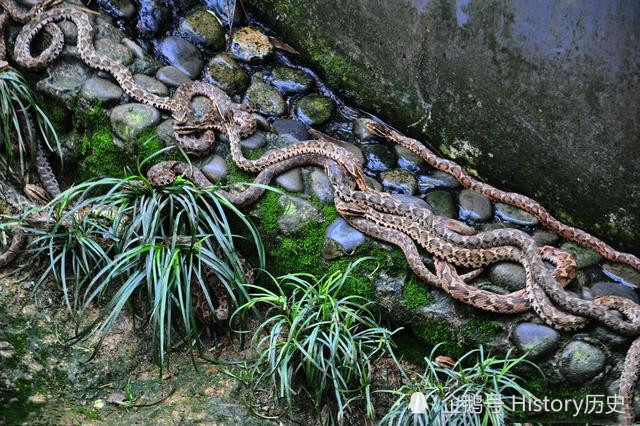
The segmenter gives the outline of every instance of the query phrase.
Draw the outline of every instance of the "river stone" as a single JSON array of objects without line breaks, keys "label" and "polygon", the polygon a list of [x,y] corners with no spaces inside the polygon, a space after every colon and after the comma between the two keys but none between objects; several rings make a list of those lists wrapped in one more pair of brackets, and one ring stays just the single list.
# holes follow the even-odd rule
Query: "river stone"
[{"label": "river stone", "polygon": [[560,249],[572,255],[577,264],[577,268],[579,269],[597,264],[602,258],[597,252],[591,249],[582,246],[576,243],[572,242],[566,242],[561,245]]},{"label": "river stone", "polygon": [[421,192],[426,192],[434,188],[454,189],[460,186],[458,181],[454,177],[447,173],[440,171],[436,170],[427,175],[420,175],[418,178],[418,187]]},{"label": "river stone", "polygon": [[149,92],[155,94],[159,96],[168,96],[169,92],[168,88],[164,84],[152,77],[142,74],[137,74],[133,76],[134,80],[140,87]]},{"label": "river stone", "polygon": [[227,176],[228,172],[228,168],[225,159],[218,155],[214,155],[211,160],[202,169],[202,171],[207,178],[213,183],[217,183]]},{"label": "river stone", "polygon": [[97,3],[104,11],[118,19],[129,19],[133,17],[136,11],[134,5],[128,0],[97,0]]},{"label": "river stone", "polygon": [[282,94],[301,93],[309,91],[313,83],[313,79],[308,74],[296,69],[285,67],[277,67],[272,71],[273,77],[272,83]]},{"label": "river stone", "polygon": [[396,199],[401,202],[413,205],[416,207],[431,210],[431,206],[423,199],[412,195],[400,194],[392,194],[392,197]]},{"label": "river stone", "polygon": [[95,102],[102,104],[116,103],[123,94],[122,88],[108,80],[97,77],[93,77],[85,81],[81,90],[81,96],[90,103]]},{"label": "river stone", "polygon": [[620,283],[608,282],[597,282],[591,286],[591,293],[593,296],[595,298],[603,296],[612,295],[624,297],[634,301],[636,303],[640,303],[640,299],[638,295],[634,289],[625,285]]},{"label": "river stone", "polygon": [[531,214],[523,210],[513,206],[507,204],[501,203],[495,203],[495,213],[498,218],[504,221],[518,225],[527,226],[534,226],[538,224],[538,219]]},{"label": "river stone", "polygon": [[566,380],[574,384],[582,383],[594,377],[604,369],[606,362],[606,355],[601,349],[589,343],[578,340],[575,340],[568,343],[563,350],[560,359],[560,371]]},{"label": "river stone", "polygon": [[304,97],[297,101],[295,112],[298,119],[309,126],[314,126],[323,124],[330,120],[335,108],[333,101],[329,97],[313,94]]},{"label": "river stone", "polygon": [[296,193],[304,191],[304,184],[300,167],[296,167],[278,176],[275,180],[275,182],[287,191]]},{"label": "river stone", "polygon": [[306,126],[302,123],[296,120],[290,119],[276,119],[272,124],[274,131],[280,136],[290,142],[300,141],[304,140],[308,140],[311,138],[309,134]]},{"label": "river stone", "polygon": [[255,61],[264,59],[273,52],[273,48],[267,36],[255,29],[250,27],[242,27],[233,35],[230,46],[229,51],[232,56],[237,59],[246,62]]},{"label": "river stone", "polygon": [[132,51],[127,47],[119,43],[117,43],[107,38],[101,38],[94,41],[94,44],[96,52],[126,66],[132,62],[134,58]]},{"label": "river stone", "polygon": [[177,68],[173,66],[164,66],[159,69],[156,73],[156,78],[161,82],[166,85],[170,87],[177,87],[183,84],[191,83],[192,79],[189,76]]},{"label": "river stone", "polygon": [[244,139],[242,139],[240,143],[243,148],[252,149],[257,149],[263,147],[266,143],[266,136],[264,132],[260,131],[256,131],[250,136]]},{"label": "river stone", "polygon": [[170,118],[161,122],[156,128],[156,132],[158,139],[162,142],[164,146],[171,146],[176,144],[175,133],[173,127],[174,120]]},{"label": "river stone", "polygon": [[380,176],[384,190],[392,193],[410,195],[414,194],[417,186],[415,177],[408,171],[404,169],[394,169],[389,171],[383,172]]},{"label": "river stone", "polygon": [[310,175],[310,183],[311,189],[313,193],[319,200],[321,202],[329,204],[333,202],[334,198],[334,191],[329,179],[322,169],[318,168],[314,168]]},{"label": "river stone", "polygon": [[510,262],[500,262],[492,264],[489,268],[488,275],[490,280],[495,284],[503,288],[513,291],[519,290],[525,287],[526,281],[526,273],[524,268],[518,264]]},{"label": "river stone", "polygon": [[612,263],[608,262],[602,265],[602,269],[605,275],[617,282],[633,287],[640,288],[640,273],[634,269],[627,265],[616,263]]},{"label": "river stone", "polygon": [[398,167],[406,169],[416,173],[420,172],[425,165],[425,161],[419,156],[413,152],[406,148],[400,145],[394,145],[394,149],[398,160],[397,161]]},{"label": "river stone", "polygon": [[395,153],[387,146],[383,144],[367,144],[361,146],[366,160],[366,169],[374,173],[377,173],[387,171],[394,167],[396,160]]},{"label": "river stone", "polygon": [[286,110],[286,105],[284,100],[276,88],[258,78],[254,78],[245,95],[245,102],[250,103],[254,103],[258,106],[261,113],[271,115],[282,115]]},{"label": "river stone", "polygon": [[369,176],[365,176],[365,180],[368,186],[378,191],[382,191],[383,189],[381,183],[377,180]]},{"label": "river stone", "polygon": [[117,136],[126,141],[134,139],[142,132],[151,128],[160,122],[160,113],[156,108],[140,103],[130,103],[115,107],[111,112],[110,117],[111,124],[114,132]]},{"label": "river stone", "polygon": [[561,239],[558,235],[553,232],[544,229],[540,229],[535,231],[532,236],[537,245],[543,246],[546,245],[554,245]]},{"label": "river stone", "polygon": [[75,45],[77,41],[77,28],[73,22],[69,21],[63,21],[56,23],[62,31],[64,38],[65,44],[69,43],[70,44]]},{"label": "river stone", "polygon": [[307,201],[298,197],[287,195],[283,195],[279,197],[279,203],[283,208],[283,212],[277,223],[279,231],[283,234],[288,235],[294,234],[303,228],[310,221],[323,222],[323,215],[314,205]]},{"label": "river stone", "polygon": [[90,70],[83,64],[74,60],[72,61],[58,62],[48,68],[48,76],[37,82],[36,89],[52,98],[60,103],[70,106],[74,105],[75,99],[82,87],[85,81],[90,78]]},{"label": "river stone", "polygon": [[134,57],[133,62],[128,67],[133,74],[141,74],[150,75],[155,74],[160,67],[159,63],[140,46],[132,40],[124,37],[121,41],[123,45],[130,49]]},{"label": "river stone", "polygon": [[171,21],[168,8],[160,1],[156,0],[139,0],[138,18],[136,28],[139,33],[147,37],[151,37],[161,33]]},{"label": "river stone", "polygon": [[[325,234],[325,238],[333,241],[337,243],[345,254],[352,254],[360,245],[364,243],[366,238],[364,234],[351,226],[342,218],[336,218],[327,228]],[[337,257],[343,253],[335,253],[331,244],[325,244],[324,257],[330,259]]]},{"label": "river stone", "polygon": [[241,93],[247,88],[249,81],[247,74],[237,62],[229,55],[225,53],[220,53],[210,59],[206,66],[204,76],[206,80],[217,86],[230,95]]},{"label": "river stone", "polygon": [[459,197],[459,216],[461,220],[481,221],[485,221],[492,217],[492,207],[488,198],[474,191],[465,189],[460,192]]},{"label": "river stone", "polygon": [[196,117],[200,118],[212,111],[212,104],[210,99],[204,96],[194,96],[191,101],[191,108],[193,112]]},{"label": "river stone", "polygon": [[103,38],[107,38],[111,40],[116,43],[119,43],[123,36],[123,33],[116,28],[112,23],[113,20],[108,16],[103,14],[99,14],[101,15],[96,16],[94,23],[94,28],[95,32],[94,37],[94,41]]},{"label": "river stone", "polygon": [[189,78],[194,79],[198,77],[203,67],[203,61],[201,52],[193,44],[182,38],[174,36],[168,36],[158,44],[157,49],[159,55],[170,64],[174,66],[186,74]]},{"label": "river stone", "polygon": [[376,136],[365,127],[369,123],[373,123],[374,121],[370,119],[366,118],[358,118],[353,120],[353,125],[352,132],[360,141],[364,141],[370,139],[372,139]]},{"label": "river stone", "polygon": [[457,218],[457,211],[455,203],[452,195],[449,191],[436,190],[428,193],[424,198],[431,207],[433,212],[437,215],[452,218]]},{"label": "river stone", "polygon": [[528,359],[535,360],[548,355],[557,349],[559,341],[559,336],[558,332],[549,326],[532,323],[521,323],[514,329],[513,336],[514,342],[520,351],[524,353],[528,352]]},{"label": "river stone", "polygon": [[190,13],[180,21],[178,28],[179,32],[196,44],[215,50],[222,49],[225,43],[225,32],[223,27],[213,14],[203,8]]}]

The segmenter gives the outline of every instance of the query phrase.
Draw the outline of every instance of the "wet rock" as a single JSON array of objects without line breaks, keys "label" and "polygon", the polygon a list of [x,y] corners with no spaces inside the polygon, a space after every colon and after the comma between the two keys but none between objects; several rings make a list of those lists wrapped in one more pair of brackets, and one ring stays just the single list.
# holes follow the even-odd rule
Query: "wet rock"
[{"label": "wet rock", "polygon": [[492,217],[492,207],[488,198],[474,191],[465,189],[460,192],[459,197],[459,216],[461,220],[481,221],[485,221]]},{"label": "wet rock", "polygon": [[383,144],[367,144],[362,146],[362,150],[366,160],[366,169],[374,173],[377,173],[387,171],[394,167],[396,160],[395,153],[387,146]]},{"label": "wet rock", "polygon": [[536,217],[529,213],[516,207],[507,204],[499,203],[495,203],[495,213],[498,218],[506,222],[512,223],[517,225],[528,226],[534,226],[538,224],[538,220]]},{"label": "wet rock", "polygon": [[332,203],[334,198],[334,192],[333,187],[330,182],[328,178],[322,169],[318,168],[314,168],[310,175],[310,183],[311,189],[313,193],[321,202],[326,203]]},{"label": "wet rock", "polygon": [[160,67],[159,63],[140,46],[130,39],[124,38],[121,42],[123,45],[130,49],[133,54],[134,58],[133,62],[128,67],[133,74],[141,74],[150,75],[155,74]]},{"label": "wet rock", "polygon": [[412,195],[402,194],[394,194],[391,196],[401,202],[413,205],[416,207],[431,210],[431,206],[423,199]]},{"label": "wet rock", "polygon": [[350,152],[361,166],[364,166],[365,162],[365,159],[361,149],[357,146],[351,143],[346,142],[342,141],[336,141],[335,144],[341,147]]},{"label": "wet rock", "polygon": [[595,298],[603,296],[612,295],[624,297],[634,301],[636,303],[640,303],[640,299],[638,295],[634,289],[625,285],[620,283],[608,282],[597,282],[591,286],[591,293],[594,299]]},{"label": "wet rock", "polygon": [[286,139],[291,142],[298,141],[307,140],[311,139],[306,126],[302,123],[296,120],[288,119],[276,119],[272,124],[274,131],[281,137]]},{"label": "wet rock", "polygon": [[313,79],[305,73],[296,69],[285,67],[278,67],[273,70],[273,78],[272,83],[282,94],[301,93],[309,91],[313,83]]},{"label": "wet rock", "polygon": [[216,18],[210,12],[205,9],[198,9],[190,13],[179,22],[178,31],[184,36],[194,43],[203,47],[216,50],[223,48],[225,43],[225,30]]},{"label": "wet rock", "polygon": [[208,9],[214,12],[221,21],[224,26],[229,26],[230,21],[234,23],[234,26],[240,23],[242,14],[241,12],[240,3],[236,0],[205,0],[204,2]]},{"label": "wet rock", "polygon": [[148,37],[152,37],[161,33],[171,21],[169,11],[162,2],[155,0],[140,0],[139,5],[138,18],[136,28],[141,35]]},{"label": "wet rock", "polygon": [[594,265],[599,262],[603,258],[596,252],[588,248],[582,246],[576,243],[571,242],[567,242],[561,245],[560,249],[572,255],[576,262],[578,270],[579,269],[589,266]]},{"label": "wet rock", "polygon": [[113,104],[117,102],[123,94],[122,88],[108,80],[97,77],[93,77],[85,81],[81,90],[81,96],[90,103],[96,102],[102,104]]},{"label": "wet rock", "polygon": [[207,97],[203,96],[194,96],[191,101],[191,107],[196,117],[202,117],[211,111],[212,107],[212,103]]},{"label": "wet rock", "polygon": [[355,136],[361,141],[372,139],[376,136],[365,127],[369,123],[373,123],[373,120],[366,118],[359,118],[354,120],[353,121],[353,126],[352,131]]},{"label": "wet rock", "polygon": [[250,27],[242,27],[233,35],[230,46],[229,51],[232,56],[237,59],[246,62],[263,60],[273,52],[273,48],[267,36],[255,29]]},{"label": "wet rock", "polygon": [[330,98],[324,96],[312,94],[299,99],[296,105],[295,110],[296,115],[300,121],[310,126],[314,126],[326,123],[331,117],[336,107]]},{"label": "wet rock", "polygon": [[166,146],[173,146],[176,142],[175,133],[173,127],[174,120],[170,118],[163,121],[157,126],[156,131],[157,136],[160,141]]},{"label": "wet rock", "polygon": [[77,61],[59,62],[51,66],[48,70],[48,76],[36,84],[36,89],[63,104],[72,107],[75,99],[82,87],[84,83],[90,76],[90,70],[83,64]]},{"label": "wet rock", "polygon": [[96,52],[126,66],[133,62],[134,57],[132,51],[127,47],[119,43],[117,43],[107,38],[102,38],[94,41],[94,44]]},{"label": "wet rock", "polygon": [[263,147],[266,143],[266,136],[264,132],[260,131],[256,131],[256,132],[247,138],[241,140],[241,147],[249,149],[255,149]]},{"label": "wet rock", "polygon": [[549,326],[532,323],[521,323],[514,329],[513,336],[514,342],[520,351],[524,353],[528,352],[528,359],[535,360],[549,355],[557,349],[559,341],[559,336],[558,332]]},{"label": "wet rock", "polygon": [[177,68],[173,66],[164,66],[159,69],[156,74],[156,78],[161,82],[166,85],[170,87],[177,87],[183,84],[187,84],[193,80],[183,72]]},{"label": "wet rock", "polygon": [[381,173],[380,178],[384,189],[389,192],[399,194],[412,195],[415,193],[417,185],[415,177],[408,171],[404,169],[395,169]]},{"label": "wet rock", "polygon": [[310,221],[323,222],[323,214],[312,204],[305,200],[294,196],[284,195],[279,198],[279,202],[284,211],[277,223],[279,231],[283,234],[288,235],[294,234],[304,227]]},{"label": "wet rock", "polygon": [[537,230],[533,233],[532,237],[536,243],[541,246],[548,245],[553,245],[557,243],[560,239],[558,235],[550,231],[546,230]]},{"label": "wet rock", "polygon": [[568,343],[562,351],[560,362],[560,371],[567,381],[574,383],[582,383],[594,377],[604,369],[606,361],[606,355],[601,349],[589,343],[578,340],[575,340]]},{"label": "wet rock", "polygon": [[95,32],[94,36],[94,40],[105,38],[109,39],[118,44],[122,38],[123,34],[117,28],[112,25],[112,19],[106,15],[102,14],[95,17],[94,26]]},{"label": "wet rock", "polygon": [[204,75],[205,79],[223,90],[230,95],[241,93],[247,88],[249,81],[247,74],[237,62],[229,55],[225,53],[221,53],[211,58],[207,64]]},{"label": "wet rock", "polygon": [[174,66],[186,74],[189,78],[194,79],[198,77],[203,67],[203,61],[201,52],[192,44],[186,40],[182,38],[174,36],[169,36],[164,39],[158,44],[157,49],[159,55],[170,64]]},{"label": "wet rock", "polygon": [[437,215],[452,218],[457,218],[457,209],[453,197],[451,193],[447,191],[436,190],[430,192],[424,197],[427,202],[431,207],[432,211]]},{"label": "wet rock", "polygon": [[[332,241],[326,241],[323,256],[327,259],[332,259],[338,257],[343,254],[352,254],[360,245],[364,243],[366,238],[364,234],[351,226],[342,218],[337,218],[328,226],[325,234],[325,238]],[[330,242],[335,242],[340,247],[337,247]]]},{"label": "wet rock", "polygon": [[126,141],[135,139],[140,133],[153,127],[159,123],[160,118],[160,114],[157,109],[147,105],[139,103],[130,103],[115,107],[111,112],[110,119],[113,130],[116,135]]},{"label": "wet rock", "polygon": [[398,167],[406,169],[411,171],[415,173],[419,173],[423,168],[426,162],[419,156],[405,147],[398,145],[394,145],[394,149],[397,157],[397,161]]},{"label": "wet rock", "polygon": [[640,288],[640,273],[634,269],[629,266],[622,264],[608,262],[602,265],[602,272],[610,278],[617,282],[630,286],[635,286],[636,288]]},{"label": "wet rock", "polygon": [[168,96],[169,92],[168,88],[162,83],[154,78],[148,76],[143,74],[137,74],[133,76],[134,81],[142,88],[147,91],[153,94],[160,96]]},{"label": "wet rock", "polygon": [[225,159],[218,155],[214,155],[211,160],[202,169],[202,171],[205,175],[212,183],[216,183],[220,181],[227,176],[228,172],[227,165]]},{"label": "wet rock", "polygon": [[[376,190],[381,191],[383,190],[381,183],[377,180],[369,176],[365,176],[365,180],[367,183],[367,185]],[[425,201],[420,199],[420,200],[424,202]],[[418,197],[413,197],[416,198]]]},{"label": "wet rock", "polygon": [[519,290],[525,287],[526,281],[526,273],[524,268],[518,264],[510,262],[498,262],[490,266],[488,274],[490,280],[495,284],[503,288],[513,291]]},{"label": "wet rock", "polygon": [[112,16],[119,19],[129,19],[133,17],[135,13],[135,8],[133,4],[128,0],[97,0],[98,5],[106,12]]},{"label": "wet rock", "polygon": [[64,37],[65,43],[75,45],[77,41],[77,28],[73,22],[69,21],[61,21],[56,24],[62,30]]},{"label": "wet rock", "polygon": [[260,113],[272,115],[282,115],[286,110],[286,105],[284,100],[278,91],[274,87],[258,78],[254,78],[245,95],[245,102],[250,103],[254,103],[259,106]]},{"label": "wet rock", "polygon": [[458,188],[460,186],[457,180],[452,176],[447,173],[436,170],[427,175],[422,175],[418,176],[418,184],[420,192],[426,192],[430,190],[435,188],[452,189]]},{"label": "wet rock", "polygon": [[275,179],[275,182],[287,191],[296,193],[304,191],[304,184],[301,172],[301,168],[297,167],[282,174]]}]

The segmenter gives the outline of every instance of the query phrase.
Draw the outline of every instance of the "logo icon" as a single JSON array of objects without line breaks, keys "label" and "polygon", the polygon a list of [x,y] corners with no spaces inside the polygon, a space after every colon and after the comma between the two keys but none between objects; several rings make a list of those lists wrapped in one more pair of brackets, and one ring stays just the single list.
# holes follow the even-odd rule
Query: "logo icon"
[{"label": "logo icon", "polygon": [[425,395],[421,392],[414,392],[411,397],[408,408],[411,410],[412,414],[421,414],[425,412],[427,408],[427,405]]}]

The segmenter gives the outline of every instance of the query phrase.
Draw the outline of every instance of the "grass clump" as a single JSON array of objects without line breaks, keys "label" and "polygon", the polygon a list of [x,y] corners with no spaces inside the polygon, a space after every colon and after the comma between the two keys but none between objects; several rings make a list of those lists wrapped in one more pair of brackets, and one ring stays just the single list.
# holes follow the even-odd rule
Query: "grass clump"
[{"label": "grass clump", "polygon": [[318,278],[309,274],[288,274],[274,279],[274,291],[253,285],[252,300],[238,309],[240,313],[257,306],[267,308],[267,317],[256,331],[252,341],[259,355],[252,368],[255,385],[266,382],[271,384],[275,392],[291,406],[295,395],[305,394],[310,398],[318,412],[327,404],[336,414],[336,420],[341,423],[355,401],[363,402],[368,417],[373,418],[375,413],[371,398],[372,362],[380,356],[392,353],[391,331],[380,326],[372,310],[372,302],[358,296],[340,296],[341,290],[354,268],[367,259],[360,259],[343,270]]},{"label": "grass clump", "polygon": [[[525,355],[513,359],[510,351],[502,358],[487,355],[482,346],[466,353],[450,366],[446,366],[436,359],[437,345],[428,357],[424,358],[426,366],[423,374],[416,374],[412,380],[407,382],[398,390],[385,391],[395,396],[395,401],[380,423],[388,425],[407,425],[411,424],[430,425],[503,425],[510,424],[511,409],[510,398],[536,398],[531,392],[523,387],[521,378],[512,371],[523,363],[538,368],[525,359]],[[424,394],[426,405],[420,403],[421,396],[415,393]],[[462,404],[468,404],[471,409],[467,410]]]}]

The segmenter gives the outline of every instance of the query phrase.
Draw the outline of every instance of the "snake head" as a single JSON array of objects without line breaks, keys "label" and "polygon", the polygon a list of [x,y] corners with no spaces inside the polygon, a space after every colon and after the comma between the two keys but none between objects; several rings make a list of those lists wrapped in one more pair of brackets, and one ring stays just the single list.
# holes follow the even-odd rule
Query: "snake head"
[{"label": "snake head", "polygon": [[348,158],[337,160],[338,164],[342,167],[355,179],[357,187],[361,190],[367,190],[367,184],[362,169],[359,164],[355,157],[350,157],[352,158]]}]

